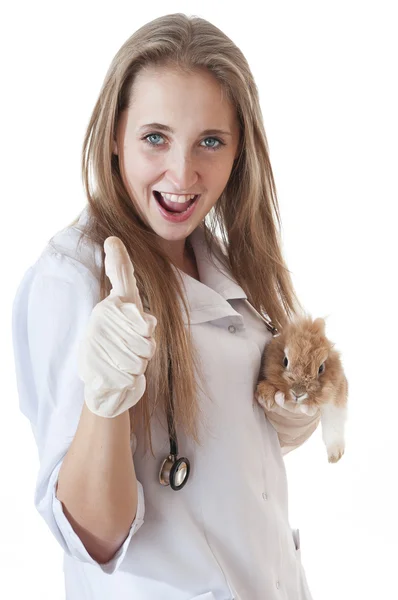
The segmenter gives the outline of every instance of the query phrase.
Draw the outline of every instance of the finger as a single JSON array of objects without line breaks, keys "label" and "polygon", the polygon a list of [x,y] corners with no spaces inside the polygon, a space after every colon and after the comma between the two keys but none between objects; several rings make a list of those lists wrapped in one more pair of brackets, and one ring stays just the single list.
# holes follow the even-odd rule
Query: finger
[{"label": "finger", "polygon": [[139,334],[145,337],[153,337],[155,329],[157,325],[157,319],[149,313],[140,313],[137,306],[132,303],[123,303],[119,308],[120,313],[128,320],[128,327],[132,329]]},{"label": "finger", "polygon": [[[149,360],[149,359],[138,355],[137,353],[129,348],[117,346],[112,349],[112,362],[116,370],[126,373],[132,377],[136,377],[145,373]],[[115,373],[115,377],[119,377],[119,375]]]},{"label": "finger", "polygon": [[316,406],[312,406],[301,404],[301,411],[302,413],[307,415],[308,416],[313,416],[315,415],[317,411],[317,407]]},{"label": "finger", "polygon": [[279,391],[278,390],[275,394],[274,398],[276,403],[281,407],[283,408],[284,407],[285,397],[283,392]]},{"label": "finger", "polygon": [[115,236],[110,236],[104,241],[105,259],[105,271],[112,285],[112,293],[122,297],[127,301],[132,302],[136,304],[141,313],[143,313],[143,308],[136,282],[134,274],[134,268],[126,248],[122,241]]},{"label": "finger", "polygon": [[111,293],[92,309],[93,320],[93,329],[97,328],[103,330],[105,329],[113,331],[117,328],[119,337],[125,333],[132,331],[144,337],[148,338],[153,336],[157,323],[156,317],[146,312],[141,313],[135,303],[125,301],[119,296]]},{"label": "finger", "polygon": [[153,356],[156,348],[156,340],[152,337],[145,337],[139,334],[130,327],[128,322],[123,322],[122,327],[118,327],[117,323],[108,327],[106,323],[98,334],[98,338],[104,348],[108,348],[108,354],[112,358],[122,352],[126,353],[129,357],[133,355],[150,360]]}]

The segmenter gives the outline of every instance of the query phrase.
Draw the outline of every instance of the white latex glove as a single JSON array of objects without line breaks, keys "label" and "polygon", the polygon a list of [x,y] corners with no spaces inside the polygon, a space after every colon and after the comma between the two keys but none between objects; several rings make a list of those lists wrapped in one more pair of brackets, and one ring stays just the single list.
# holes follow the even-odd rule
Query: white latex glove
[{"label": "white latex glove", "polygon": [[93,308],[84,337],[79,347],[78,366],[78,374],[85,384],[85,401],[89,409],[97,415],[110,418],[115,417],[136,404],[144,394],[146,387],[145,373],[149,360],[153,357],[156,347],[153,335],[158,319],[144,311],[134,275],[134,269],[125,246],[119,238],[112,236],[104,241],[105,259],[105,271],[112,285],[112,289],[108,297],[101,301]]}]

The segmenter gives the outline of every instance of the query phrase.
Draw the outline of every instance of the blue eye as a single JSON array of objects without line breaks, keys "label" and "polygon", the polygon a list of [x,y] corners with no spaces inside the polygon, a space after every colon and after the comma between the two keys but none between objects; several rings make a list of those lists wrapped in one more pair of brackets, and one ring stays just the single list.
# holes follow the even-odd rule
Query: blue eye
[{"label": "blue eye", "polygon": [[[152,137],[162,138],[163,140],[163,136],[157,133],[151,133],[142,138],[147,144],[152,147],[163,146],[164,144],[153,142],[148,138],[154,138]],[[211,140],[215,141],[218,145],[209,146],[205,146],[206,150],[213,151],[219,150],[218,149],[222,146],[226,144],[217,138],[209,137],[202,140],[204,141]]]},{"label": "blue eye", "polygon": [[155,143],[150,142],[148,138],[153,137],[163,137],[158,134],[150,134],[146,136],[145,136],[144,140],[152,146],[153,146],[160,145]]},{"label": "blue eye", "polygon": [[212,150],[216,150],[220,148],[221,146],[222,145],[226,145],[217,138],[213,138],[212,137],[208,138],[204,138],[206,139],[203,141],[212,140],[218,143],[218,145],[216,146],[206,146],[207,149]]}]

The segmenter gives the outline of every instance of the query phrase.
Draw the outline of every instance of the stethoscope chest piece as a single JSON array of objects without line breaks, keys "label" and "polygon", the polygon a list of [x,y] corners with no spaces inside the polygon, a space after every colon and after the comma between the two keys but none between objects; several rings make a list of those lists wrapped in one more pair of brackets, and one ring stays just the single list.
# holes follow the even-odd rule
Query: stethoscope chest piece
[{"label": "stethoscope chest piece", "polygon": [[174,490],[180,490],[186,483],[188,479],[190,470],[190,464],[188,459],[184,457],[177,458],[177,455],[170,454],[162,463],[159,474],[159,482],[165,486],[169,485]]}]

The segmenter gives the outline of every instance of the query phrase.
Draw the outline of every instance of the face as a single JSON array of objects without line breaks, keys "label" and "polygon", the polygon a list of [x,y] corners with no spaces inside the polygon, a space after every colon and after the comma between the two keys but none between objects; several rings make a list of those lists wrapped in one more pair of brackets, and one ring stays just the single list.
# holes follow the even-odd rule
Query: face
[{"label": "face", "polygon": [[[239,141],[239,128],[235,109],[223,95],[221,86],[209,72],[183,74],[164,69],[140,71],[132,88],[131,105],[121,116],[117,128],[114,152],[119,155],[119,163],[124,184],[145,221],[164,241],[163,246],[176,256],[183,250],[185,238],[195,229],[218,200],[228,181],[237,153]],[[162,215],[153,191],[175,194],[200,194],[194,205],[194,210],[187,219],[181,222],[171,222]],[[169,127],[150,126],[151,122]],[[222,134],[212,130],[222,130]]]}]

